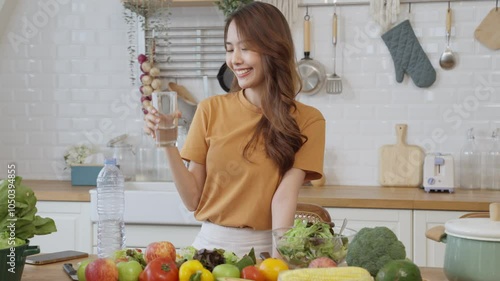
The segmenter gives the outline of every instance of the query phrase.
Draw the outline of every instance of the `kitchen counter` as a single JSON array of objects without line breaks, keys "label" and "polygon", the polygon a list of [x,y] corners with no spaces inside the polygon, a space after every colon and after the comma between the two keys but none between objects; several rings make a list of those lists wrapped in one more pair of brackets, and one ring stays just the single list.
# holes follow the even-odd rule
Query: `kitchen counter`
[{"label": "kitchen counter", "polygon": [[[439,192],[426,193],[423,189],[417,188],[366,186],[325,186],[321,187],[305,186],[301,189],[298,201],[318,204],[326,207],[349,208],[407,209],[420,210],[474,211],[489,211],[489,204],[493,202],[500,202],[500,191],[486,190],[471,190],[455,189],[454,193],[443,193]],[[96,186],[72,186],[70,181],[44,180],[22,180],[25,184],[33,189],[39,201],[67,201],[90,202],[89,190]]]},{"label": "kitchen counter", "polygon": [[[26,264],[23,273],[22,277],[22,281],[53,281],[55,280],[60,281],[67,280],[71,280],[63,270],[61,266],[65,263],[72,263],[76,269],[78,262],[85,259],[76,259],[74,260],[44,265],[30,265]],[[444,274],[442,268],[432,268],[423,267],[421,270],[422,277],[427,281],[448,281]]]},{"label": "kitchen counter", "polygon": [[70,181],[48,180],[23,180],[21,183],[29,187],[34,191],[38,201],[61,201],[84,202],[90,202],[90,196],[89,191],[96,186],[72,186]]}]

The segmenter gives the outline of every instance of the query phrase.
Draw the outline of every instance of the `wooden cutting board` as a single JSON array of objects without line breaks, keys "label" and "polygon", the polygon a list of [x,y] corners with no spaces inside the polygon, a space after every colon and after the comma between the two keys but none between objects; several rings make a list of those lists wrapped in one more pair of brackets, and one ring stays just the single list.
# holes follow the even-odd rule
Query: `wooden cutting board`
[{"label": "wooden cutting board", "polygon": [[170,90],[177,92],[177,95],[182,98],[186,101],[190,103],[191,105],[195,105],[198,103],[196,99],[184,86],[177,84],[173,82],[169,82],[169,84],[168,85]]},{"label": "wooden cutting board", "polygon": [[407,124],[396,124],[397,144],[383,145],[379,150],[379,183],[383,186],[414,187],[419,187],[422,185],[423,171],[424,151],[421,147],[414,145],[408,145],[406,141],[407,131]]},{"label": "wooden cutting board", "polygon": [[476,29],[474,33],[475,38],[484,45],[492,50],[496,50],[500,49],[500,9],[493,8],[483,20],[480,24]]}]

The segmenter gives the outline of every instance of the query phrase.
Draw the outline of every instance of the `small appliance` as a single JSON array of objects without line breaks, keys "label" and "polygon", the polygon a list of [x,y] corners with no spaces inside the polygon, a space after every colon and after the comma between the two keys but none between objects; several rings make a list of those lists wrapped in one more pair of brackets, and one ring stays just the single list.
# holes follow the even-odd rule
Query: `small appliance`
[{"label": "small appliance", "polygon": [[435,191],[447,191],[453,193],[455,188],[454,175],[454,160],[452,154],[435,153],[431,153],[426,155],[424,160],[423,179],[423,187],[426,192]]}]

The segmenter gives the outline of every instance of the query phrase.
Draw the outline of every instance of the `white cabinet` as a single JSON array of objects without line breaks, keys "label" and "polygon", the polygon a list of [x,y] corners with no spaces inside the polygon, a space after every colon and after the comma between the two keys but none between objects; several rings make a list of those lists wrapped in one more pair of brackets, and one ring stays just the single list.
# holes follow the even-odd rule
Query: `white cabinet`
[{"label": "white cabinet", "polygon": [[443,225],[447,221],[458,218],[468,212],[456,211],[407,210],[391,209],[369,209],[347,208],[327,208],[332,218],[336,225],[341,225],[344,218],[348,219],[348,228],[359,230],[364,227],[386,226],[395,233],[405,246],[408,258],[412,259],[418,266],[437,267],[443,267],[445,248],[445,244],[441,242],[437,242],[426,238],[425,234],[428,229],[438,225]]},{"label": "white cabinet", "polygon": [[327,208],[334,223],[339,226],[341,225],[344,218],[348,219],[347,227],[355,230],[359,230],[364,227],[368,227],[385,226],[392,230],[396,234],[398,238],[405,246],[407,257],[411,258],[413,255],[413,245],[412,210],[388,209],[368,209],[346,208]]},{"label": "white cabinet", "polygon": [[39,245],[41,252],[52,252],[68,250],[76,250],[91,253],[91,236],[90,207],[90,203],[84,202],[38,201],[36,205],[38,210],[37,215],[44,217],[50,217],[55,221],[57,232],[46,235],[36,236],[30,239],[30,245]]},{"label": "white cabinet", "polygon": [[413,220],[414,238],[413,244],[417,246],[414,249],[414,256],[413,260],[418,266],[437,267],[443,267],[445,250],[445,244],[441,242],[437,242],[426,238],[425,234],[428,229],[438,225],[443,225],[446,221],[458,218],[468,212],[452,211],[439,211],[417,210],[413,211],[414,216]]},{"label": "white cabinet", "polygon": [[[128,248],[138,248],[145,249],[149,243],[157,241],[169,241],[177,248],[183,248],[191,245],[199,231],[201,227],[200,225],[164,225],[142,224],[125,224],[126,246]],[[97,224],[93,224],[93,253],[97,253],[96,246],[97,248]]]}]

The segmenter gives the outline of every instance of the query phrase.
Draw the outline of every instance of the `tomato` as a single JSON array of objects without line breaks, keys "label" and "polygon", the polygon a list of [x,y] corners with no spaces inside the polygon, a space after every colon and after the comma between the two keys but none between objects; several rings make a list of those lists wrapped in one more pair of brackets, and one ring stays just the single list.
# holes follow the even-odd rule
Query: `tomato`
[{"label": "tomato", "polygon": [[257,281],[266,281],[265,277],[262,272],[260,272],[258,268],[256,266],[250,265],[252,266],[247,266],[241,270],[241,278]]},{"label": "tomato", "polygon": [[160,257],[162,258],[157,258],[148,263],[143,272],[140,274],[139,279],[141,281],[178,281],[179,278],[178,269],[174,261],[170,258],[164,257]]},{"label": "tomato", "polygon": [[259,271],[262,272],[265,277],[265,281],[275,281],[278,279],[278,275],[280,271],[287,270],[289,269],[287,264],[282,260],[275,258],[267,258],[260,263],[259,267]]}]

